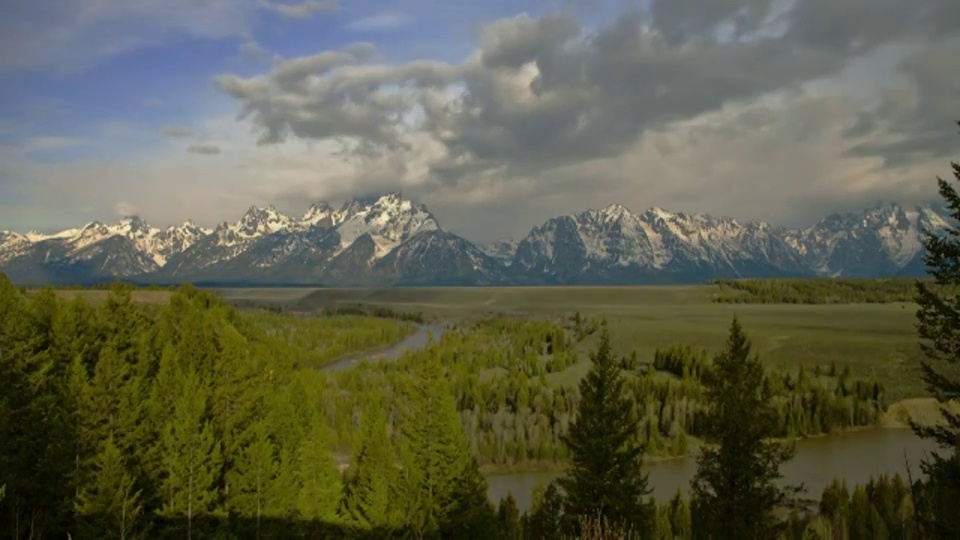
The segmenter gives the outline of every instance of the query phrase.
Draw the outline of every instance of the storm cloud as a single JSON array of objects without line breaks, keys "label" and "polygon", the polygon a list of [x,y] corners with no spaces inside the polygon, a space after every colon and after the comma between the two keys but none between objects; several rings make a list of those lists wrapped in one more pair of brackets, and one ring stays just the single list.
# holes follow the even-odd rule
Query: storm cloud
[{"label": "storm cloud", "polygon": [[[789,3],[766,0],[726,0],[705,6],[691,0],[657,0],[648,14],[638,11],[627,13],[594,31],[586,31],[574,15],[558,12],[535,18],[523,15],[493,22],[479,29],[475,52],[459,64],[424,61],[388,65],[364,47],[364,57],[345,49],[281,62],[270,72],[250,79],[225,74],[217,79],[218,86],[241,103],[241,118],[252,120],[262,145],[277,144],[292,136],[304,139],[356,138],[358,147],[397,151],[409,132],[425,133],[444,149],[428,167],[431,182],[450,186],[494,174],[504,180],[545,176],[555,169],[621,156],[649,133],[739,104],[743,106],[774,96],[803,94],[809,84],[841,75],[853,60],[868,57],[883,47],[902,46],[902,60],[895,73],[908,90],[879,89],[875,102],[862,104],[858,121],[850,127],[851,157],[876,157],[898,167],[916,158],[941,156],[951,148],[952,120],[958,109],[957,28],[944,24],[944,18],[959,15],[950,0],[923,0],[913,3],[891,0],[799,0]],[[739,131],[738,125],[726,125],[723,129]],[[728,122],[748,121],[749,115]],[[812,120],[798,117],[801,126]]]}]

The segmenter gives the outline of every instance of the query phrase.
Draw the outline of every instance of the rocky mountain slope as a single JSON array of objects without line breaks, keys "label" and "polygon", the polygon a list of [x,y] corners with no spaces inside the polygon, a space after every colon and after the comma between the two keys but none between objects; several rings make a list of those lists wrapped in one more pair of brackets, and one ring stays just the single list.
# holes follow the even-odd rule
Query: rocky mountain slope
[{"label": "rocky mountain slope", "polygon": [[122,278],[155,283],[204,282],[261,284],[376,285],[613,284],[701,282],[711,278],[810,276],[868,277],[923,274],[920,229],[937,230],[948,224],[942,212],[929,207],[906,208],[892,204],[874,206],[859,213],[834,214],[805,229],[785,229],[762,222],[740,222],[729,218],[669,212],[655,207],[637,215],[619,204],[555,218],[531,230],[525,238],[477,245],[442,228],[428,209],[394,194],[352,200],[336,210],[326,203],[315,204],[301,217],[286,216],[273,207],[251,208],[237,221],[205,230],[191,221],[164,229],[154,228],[135,216],[110,226],[98,222],[52,234],[0,232],[0,270],[19,283],[88,283]]}]

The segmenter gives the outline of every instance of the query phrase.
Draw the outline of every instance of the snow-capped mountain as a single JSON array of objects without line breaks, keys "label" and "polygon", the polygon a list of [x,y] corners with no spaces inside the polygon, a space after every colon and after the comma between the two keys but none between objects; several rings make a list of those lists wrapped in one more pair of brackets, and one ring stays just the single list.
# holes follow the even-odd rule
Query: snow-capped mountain
[{"label": "snow-capped mountain", "polygon": [[55,282],[88,281],[111,277],[129,277],[153,272],[164,266],[170,256],[187,248],[209,232],[190,221],[163,229],[154,228],[138,217],[132,215],[111,226],[95,221],[80,228],[69,229],[53,234],[44,234],[33,231],[24,235],[13,233],[0,233],[0,269],[15,280],[24,281]]},{"label": "snow-capped mountain", "polygon": [[499,261],[504,265],[509,266],[520,242],[512,238],[504,238],[487,244],[479,244],[477,247],[487,255]]},{"label": "snow-capped mountain", "polygon": [[923,274],[923,267],[916,262],[921,255],[920,229],[939,230],[948,224],[945,218],[929,206],[906,209],[896,205],[880,205],[858,214],[835,214],[806,229],[784,229],[762,222],[741,223],[734,219],[669,212],[657,207],[636,215],[618,204],[604,208],[556,218],[533,230],[519,243],[510,268],[514,280],[531,283],[649,283],[696,282],[712,278],[834,276],[858,277]]},{"label": "snow-capped mountain", "polygon": [[0,232],[0,270],[21,283],[88,282],[127,278],[148,282],[175,283],[186,281],[346,285],[433,284],[602,284],[691,283],[719,277],[836,276],[924,275],[920,230],[939,230],[949,224],[945,214],[932,208],[879,205],[858,213],[834,214],[805,229],[785,229],[762,222],[740,222],[730,218],[671,212],[655,207],[637,215],[620,205],[558,217],[532,229],[525,238],[477,245],[443,229],[427,208],[393,194],[355,199],[336,209],[323,202],[312,205],[302,217],[288,217],[273,207],[252,207],[237,221],[206,230],[192,221],[159,230],[134,216],[110,226],[99,222],[53,234]]}]

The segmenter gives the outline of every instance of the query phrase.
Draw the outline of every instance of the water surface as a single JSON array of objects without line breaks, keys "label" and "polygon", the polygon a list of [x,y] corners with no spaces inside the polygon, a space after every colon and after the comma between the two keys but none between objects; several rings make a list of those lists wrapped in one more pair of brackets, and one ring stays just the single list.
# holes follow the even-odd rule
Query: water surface
[{"label": "water surface", "polygon": [[[884,429],[876,428],[802,440],[797,442],[797,456],[783,467],[784,482],[788,484],[804,484],[807,490],[805,496],[817,500],[827,485],[835,478],[846,479],[848,485],[867,482],[871,476],[899,473],[906,479],[908,462],[913,478],[920,476],[918,462],[935,448],[934,444],[916,437],[910,429]],[[658,501],[672,497],[679,489],[688,494],[690,482],[696,472],[696,460],[692,456],[651,463],[645,468],[649,473],[649,484]],[[495,503],[511,492],[515,497],[521,512],[529,508],[533,489],[542,481],[548,481],[558,476],[557,472],[535,472],[488,476],[488,495]]]},{"label": "water surface", "polygon": [[364,360],[371,362],[388,361],[394,360],[406,353],[423,349],[430,343],[431,336],[434,341],[438,341],[446,330],[441,326],[433,324],[424,324],[419,326],[416,332],[393,345],[373,353],[363,353],[359,355],[343,359],[319,368],[324,371],[335,371],[347,369],[357,366]]}]

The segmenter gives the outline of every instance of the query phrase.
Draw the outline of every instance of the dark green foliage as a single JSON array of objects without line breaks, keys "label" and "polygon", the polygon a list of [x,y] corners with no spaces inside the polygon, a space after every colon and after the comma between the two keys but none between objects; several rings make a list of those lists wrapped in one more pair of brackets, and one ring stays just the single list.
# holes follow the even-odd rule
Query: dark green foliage
[{"label": "dark green foliage", "polygon": [[569,529],[578,532],[580,525],[577,520],[601,515],[612,524],[637,532],[649,530],[653,522],[643,498],[649,493],[646,475],[641,472],[641,459],[643,451],[638,438],[641,427],[634,404],[625,391],[624,379],[611,354],[608,332],[603,327],[598,348],[592,357],[593,367],[579,385],[581,398],[576,417],[563,441],[568,446],[571,458],[571,467],[559,482],[565,493],[564,515]]},{"label": "dark green foliage", "polygon": [[735,318],[731,326],[726,352],[717,356],[705,380],[709,408],[703,423],[703,432],[707,443],[697,460],[698,468],[692,487],[699,513],[698,536],[716,539],[755,539],[776,538],[777,528],[772,512],[786,501],[786,493],[774,483],[781,478],[780,465],[792,457],[794,449],[768,439],[776,436],[778,423],[769,388],[759,359],[751,353],[751,345]]},{"label": "dark green foliage", "polygon": [[93,461],[89,476],[80,491],[77,499],[76,510],[80,518],[79,528],[85,537],[110,538],[125,539],[135,537],[143,521],[143,507],[139,491],[135,491],[135,481],[127,471],[127,466],[119,448],[115,445],[112,436],[103,443],[102,449]]},{"label": "dark green foliage", "polygon": [[728,303],[771,304],[835,304],[912,302],[914,286],[924,281],[910,278],[853,279],[849,278],[800,278],[796,279],[761,279],[715,280],[711,282],[719,287],[719,292],[714,294],[712,298],[714,302]]},{"label": "dark green foliage", "polygon": [[531,509],[521,518],[524,538],[538,540],[559,540],[561,536],[561,525],[563,497],[555,481],[547,484],[542,483],[533,491]]},{"label": "dark green foliage", "polygon": [[[938,177],[939,191],[954,222],[944,231],[923,231],[923,242],[927,252],[924,261],[928,271],[934,278],[934,284],[918,283],[916,300],[919,305],[917,314],[919,334],[923,340],[922,347],[927,358],[921,365],[927,389],[939,401],[945,422],[939,425],[912,425],[915,432],[922,437],[935,441],[944,452],[932,455],[922,465],[922,470],[930,478],[917,495],[918,516],[924,528],[922,532],[930,537],[945,538],[960,538],[960,512],[956,511],[960,495],[960,413],[955,409],[951,410],[947,405],[960,403],[960,295],[957,291],[960,284],[960,230],[955,224],[960,217],[960,196],[952,184]],[[953,175],[960,182],[960,165],[952,163]]]},{"label": "dark green foliage", "polygon": [[829,532],[829,538],[848,538],[852,540],[863,540],[881,538],[896,538],[905,539],[920,538],[913,519],[914,511],[911,489],[899,475],[893,477],[883,476],[871,480],[865,485],[856,485],[851,495],[845,483],[836,480],[824,490],[819,507],[820,521],[807,526],[808,531],[815,527]]},{"label": "dark green foliage", "polygon": [[517,507],[516,501],[512,494],[508,494],[505,498],[500,501],[497,514],[497,522],[498,528],[497,533],[497,537],[504,540],[521,540],[523,536],[521,527],[519,511]]}]

